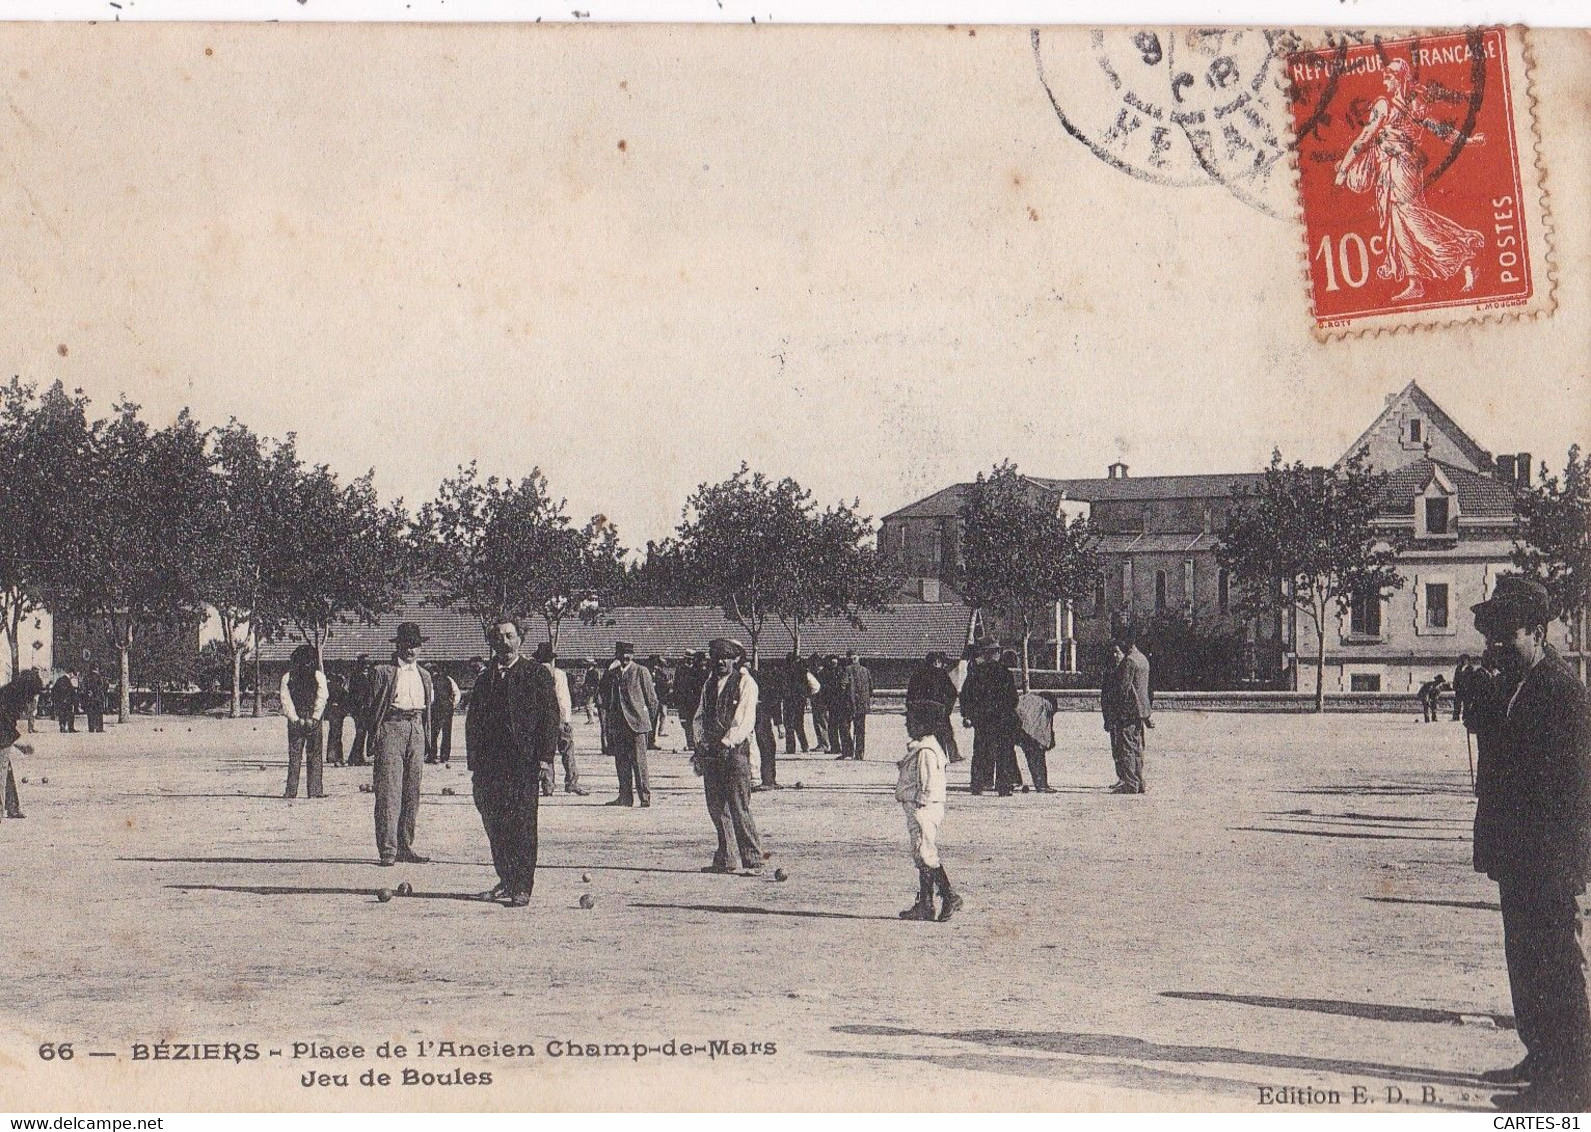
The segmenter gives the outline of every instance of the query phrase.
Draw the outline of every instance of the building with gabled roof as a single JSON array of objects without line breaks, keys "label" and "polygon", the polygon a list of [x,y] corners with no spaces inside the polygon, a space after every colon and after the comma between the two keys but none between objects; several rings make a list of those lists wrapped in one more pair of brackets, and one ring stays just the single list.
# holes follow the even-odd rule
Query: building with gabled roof
[{"label": "building with gabled roof", "polygon": [[[1397,550],[1405,587],[1376,604],[1361,606],[1327,637],[1327,690],[1407,691],[1483,645],[1469,620],[1469,607],[1488,596],[1496,574],[1508,572],[1515,526],[1514,493],[1531,482],[1528,452],[1494,457],[1459,426],[1416,382],[1408,383],[1338,460],[1339,467],[1354,452],[1367,449],[1370,466],[1390,473],[1387,502],[1377,524]],[[1316,646],[1312,631],[1291,616],[1255,618],[1239,614],[1229,579],[1216,560],[1216,545],[1230,510],[1264,481],[1262,472],[1132,477],[1120,461],[1102,478],[1025,478],[1068,514],[1085,513],[1098,536],[1105,578],[1094,596],[1058,613],[1050,646],[1060,668],[1098,664],[1113,626],[1126,622],[1149,627],[1178,623],[1193,634],[1242,642],[1218,682],[1313,687]],[[972,484],[960,482],[890,513],[881,520],[880,547],[902,567],[915,596],[952,593],[960,565],[961,509]],[[1178,671],[1178,657],[1159,656],[1160,688],[1211,685],[1212,674]]]}]

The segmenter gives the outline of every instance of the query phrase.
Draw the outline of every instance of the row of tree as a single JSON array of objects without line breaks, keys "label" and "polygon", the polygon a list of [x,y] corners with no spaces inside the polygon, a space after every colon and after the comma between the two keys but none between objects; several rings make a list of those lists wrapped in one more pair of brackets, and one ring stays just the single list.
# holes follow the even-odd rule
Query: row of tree
[{"label": "row of tree", "polygon": [[232,669],[233,715],[240,712],[241,669],[258,642],[294,633],[320,649],[340,624],[373,621],[417,589],[433,604],[465,608],[486,624],[501,616],[541,617],[554,644],[567,616],[593,616],[612,604],[716,603],[746,632],[754,655],[768,621],[783,623],[799,643],[802,627],[820,616],[860,617],[890,601],[900,581],[876,549],[873,524],[852,501],[823,508],[793,479],[774,481],[743,466],[722,483],[702,485],[687,501],[676,533],[635,559],[602,514],[578,525],[537,469],[517,480],[482,475],[474,463],[460,468],[412,515],[401,500],[381,504],[369,472],[345,484],[329,466],[304,462],[292,433],[280,441],[260,437],[239,421],[207,429],[185,411],[166,427],[154,427],[126,400],[95,421],[87,397],[56,384],[44,390],[15,378],[0,390],[0,612],[18,670],[21,619],[39,607],[102,628],[119,655],[120,715],[128,714],[132,657],[153,626],[191,625],[209,609],[220,619],[220,645]]}]

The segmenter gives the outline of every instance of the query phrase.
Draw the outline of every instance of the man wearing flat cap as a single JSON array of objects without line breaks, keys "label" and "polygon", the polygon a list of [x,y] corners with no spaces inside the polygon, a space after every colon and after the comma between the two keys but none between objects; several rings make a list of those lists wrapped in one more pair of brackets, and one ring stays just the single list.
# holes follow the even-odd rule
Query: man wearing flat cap
[{"label": "man wearing flat cap", "polygon": [[509,908],[527,907],[532,896],[537,862],[539,797],[544,774],[549,774],[557,750],[560,730],[560,707],[554,677],[547,665],[521,657],[518,624],[506,615],[485,631],[494,657],[477,678],[471,694],[465,722],[467,761],[472,774],[472,794],[486,831],[498,883],[484,898],[505,901]]},{"label": "man wearing flat cap", "polygon": [[703,688],[696,714],[697,745],[692,765],[703,778],[705,800],[717,834],[717,847],[712,863],[701,871],[712,873],[761,874],[764,860],[757,828],[751,813],[751,774],[749,746],[756,722],[758,685],[743,663],[746,649],[736,640],[718,637],[709,643],[709,655],[715,669]]},{"label": "man wearing flat cap", "polygon": [[426,640],[416,622],[400,623],[393,641],[395,648],[391,663],[374,666],[370,678],[370,692],[365,711],[374,765],[375,825],[380,864],[389,867],[399,862],[426,863],[429,859],[413,850],[422,773],[430,732],[430,713],[434,695],[430,674],[418,664],[418,650]]},{"label": "man wearing flat cap", "polygon": [[648,744],[659,708],[654,682],[648,669],[634,661],[635,647],[631,642],[615,642],[615,662],[602,677],[599,694],[603,723],[603,738],[608,752],[615,760],[619,784],[619,796],[607,805],[633,807],[638,800],[641,807],[649,807],[652,802],[647,761]]},{"label": "man wearing flat cap", "polygon": [[1533,579],[1507,575],[1498,579],[1491,598],[1473,607],[1475,623],[1488,642],[1487,658],[1501,670],[1492,687],[1490,719],[1485,711],[1487,689],[1480,687],[1482,710],[1476,731],[1482,739],[1474,833],[1474,866],[1499,884],[1506,959],[1518,1034],[1527,1051],[1520,1065],[1482,1075],[1493,1082],[1528,1085],[1522,1092],[1493,1098],[1499,1107],[1513,1111],[1584,1111],[1591,1102],[1591,1028],[1577,899],[1591,874],[1591,718],[1584,686],[1546,640],[1551,608],[1545,588]]}]

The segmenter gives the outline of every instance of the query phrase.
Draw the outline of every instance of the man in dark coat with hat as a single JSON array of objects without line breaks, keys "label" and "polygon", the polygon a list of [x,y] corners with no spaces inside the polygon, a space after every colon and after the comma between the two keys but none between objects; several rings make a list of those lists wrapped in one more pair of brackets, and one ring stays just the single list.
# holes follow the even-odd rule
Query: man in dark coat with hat
[{"label": "man in dark coat with hat", "polygon": [[560,711],[553,674],[546,665],[521,658],[519,626],[511,619],[503,618],[487,632],[494,658],[477,679],[470,694],[465,726],[468,768],[473,772],[473,795],[487,835],[499,883],[484,896],[488,899],[504,899],[509,907],[526,907],[532,894],[537,861],[539,796],[542,776],[553,764],[559,743]]},{"label": "man in dark coat with hat", "polygon": [[354,733],[346,762],[351,766],[365,766],[369,758],[369,732],[366,713],[372,689],[373,670],[368,654],[361,653],[357,658],[352,672],[349,677],[346,702],[354,723]]},{"label": "man in dark coat with hat", "polygon": [[30,711],[44,689],[43,681],[36,669],[25,669],[13,680],[0,689],[0,777],[3,781],[4,796],[3,817],[8,818],[23,818],[10,752],[32,755],[33,747],[23,742],[16,722]]},{"label": "man in dark coat with hat", "polygon": [[759,690],[755,680],[744,664],[745,648],[736,640],[719,637],[710,642],[709,654],[715,669],[703,689],[696,717],[698,743],[692,761],[694,769],[703,777],[705,800],[717,834],[717,848],[712,862],[702,872],[761,875],[764,859],[756,824],[751,813],[751,773],[749,749],[755,726]]},{"label": "man in dark coat with hat", "polygon": [[980,658],[970,669],[960,695],[963,722],[974,730],[970,793],[981,794],[992,787],[1002,796],[1012,796],[1019,776],[1015,756],[1017,687],[1012,673],[1001,661],[999,643],[989,642],[980,648]]},{"label": "man in dark coat with hat", "polygon": [[430,859],[415,852],[414,845],[422,772],[430,734],[430,715],[434,694],[430,674],[417,662],[418,650],[425,640],[417,623],[407,621],[397,626],[393,662],[373,667],[366,710],[370,746],[374,753],[375,827],[381,866],[391,866],[399,862],[426,863]]},{"label": "man in dark coat with hat", "polygon": [[926,713],[934,719],[933,735],[951,763],[961,759],[952,723],[952,711],[959,695],[958,691],[948,672],[949,664],[946,653],[936,650],[928,653],[923,664],[914,671],[908,682],[905,699],[906,712],[910,715],[914,710]]},{"label": "man in dark coat with hat", "polygon": [[321,725],[329,700],[329,684],[319,665],[319,654],[314,644],[302,643],[293,649],[289,666],[280,683],[280,706],[287,721],[288,765],[284,799],[297,798],[301,768],[307,759],[307,791],[310,798],[324,798],[323,777],[323,746]]},{"label": "man in dark coat with hat", "polygon": [[694,718],[700,701],[701,691],[708,677],[708,665],[705,657],[694,649],[687,649],[683,660],[677,669],[672,689],[673,703],[680,720],[687,750],[694,750],[696,745]]},{"label": "man in dark coat with hat", "polygon": [[649,807],[652,801],[647,759],[648,744],[659,708],[651,671],[634,661],[635,648],[631,642],[619,641],[615,643],[616,663],[603,675],[599,689],[604,744],[615,761],[619,783],[619,796],[606,805],[633,807],[638,800],[641,807]]},{"label": "man in dark coat with hat", "polygon": [[1505,949],[1517,1031],[1527,1053],[1520,1065],[1484,1075],[1499,1083],[1529,1083],[1525,1091],[1493,1098],[1499,1107],[1514,1111],[1584,1111],[1591,1102],[1591,1025],[1577,896],[1584,894],[1591,871],[1591,716],[1585,687],[1546,640],[1551,608],[1545,588],[1533,579],[1509,575],[1498,579],[1490,599],[1471,608],[1500,672],[1490,702],[1491,714],[1476,720],[1482,750],[1474,838],[1474,866],[1499,884]]},{"label": "man in dark coat with hat", "polygon": [[75,721],[77,710],[78,687],[70,671],[63,671],[51,687],[50,692],[51,705],[61,733],[76,732]]}]

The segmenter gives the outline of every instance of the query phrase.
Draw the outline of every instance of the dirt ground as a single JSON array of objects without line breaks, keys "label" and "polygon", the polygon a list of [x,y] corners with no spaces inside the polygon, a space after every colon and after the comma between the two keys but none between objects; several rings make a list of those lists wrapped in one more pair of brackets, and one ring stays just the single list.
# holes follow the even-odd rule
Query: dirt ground
[{"label": "dirt ground", "polygon": [[[583,719],[576,734],[591,797],[554,796],[541,809],[542,861],[533,906],[516,911],[470,898],[494,882],[461,751],[450,768],[427,767],[418,840],[431,865],[376,868],[367,769],[328,769],[328,799],[284,801],[285,726],[281,720],[138,719],[100,735],[61,735],[41,724],[34,755],[17,758],[26,820],[0,823],[0,949],[7,971],[0,1051],[0,1108],[678,1108],[1258,1109],[1270,1094],[1349,1110],[1488,1107],[1477,1071],[1516,1061],[1495,888],[1469,868],[1472,805],[1462,729],[1400,717],[1163,713],[1150,737],[1147,796],[1118,798],[1097,715],[1060,715],[1050,764],[1056,795],[969,796],[967,762],[953,766],[943,854],[967,907],[951,924],[901,923],[916,886],[892,789],[901,718],[874,716],[865,763],[797,756],[780,762],[784,790],[756,795],[755,813],[774,856],[761,879],[701,875],[713,845],[698,780],[674,750],[653,755],[654,808],[608,809],[616,779]],[[476,1056],[419,1042],[528,1045],[530,1056]],[[361,1045],[361,1057],[294,1057],[294,1044]],[[256,1043],[258,1060],[227,1060],[225,1042]],[[72,1042],[72,1060],[41,1058],[45,1042]],[[417,893],[382,903],[375,891],[403,881]],[[383,1042],[405,1045],[405,1058],[379,1055]],[[136,1059],[160,1044],[171,1060]]]}]

